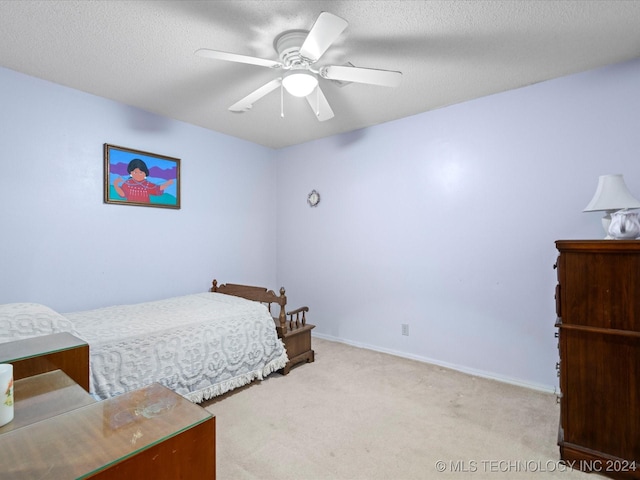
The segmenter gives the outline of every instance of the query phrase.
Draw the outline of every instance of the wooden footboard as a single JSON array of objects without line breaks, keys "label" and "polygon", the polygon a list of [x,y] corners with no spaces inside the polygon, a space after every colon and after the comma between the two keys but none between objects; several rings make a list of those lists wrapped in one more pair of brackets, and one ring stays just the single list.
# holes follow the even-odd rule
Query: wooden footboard
[{"label": "wooden footboard", "polygon": [[[218,285],[218,281],[214,279],[210,291],[236,296],[266,304],[270,313],[274,319],[278,335],[284,342],[289,361],[283,370],[285,375],[290,371],[291,367],[299,363],[305,362],[309,363],[314,361],[314,352],[311,347],[311,331],[315,326],[306,322],[306,314],[310,309],[306,306],[287,312],[286,307],[287,300],[284,287],[280,287],[279,296],[274,291],[259,287],[236,284],[226,284]],[[272,304],[280,306],[276,317],[272,311]]]}]

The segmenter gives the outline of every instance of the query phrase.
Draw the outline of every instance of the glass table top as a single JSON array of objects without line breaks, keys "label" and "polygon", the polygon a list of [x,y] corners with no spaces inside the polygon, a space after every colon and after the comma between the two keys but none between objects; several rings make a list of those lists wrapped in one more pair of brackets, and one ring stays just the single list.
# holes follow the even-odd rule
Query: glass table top
[{"label": "glass table top", "polygon": [[159,384],[152,384],[147,387],[99,402],[93,403],[0,435],[0,479],[57,479],[82,478],[133,455],[181,432],[205,421],[212,417],[207,411]]}]

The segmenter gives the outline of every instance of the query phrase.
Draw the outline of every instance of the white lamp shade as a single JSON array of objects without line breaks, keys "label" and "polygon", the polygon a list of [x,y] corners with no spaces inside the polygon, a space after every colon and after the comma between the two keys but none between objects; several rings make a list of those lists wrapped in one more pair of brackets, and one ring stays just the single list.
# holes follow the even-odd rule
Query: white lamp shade
[{"label": "white lamp shade", "polygon": [[314,75],[306,71],[296,71],[294,70],[289,73],[283,78],[282,83],[285,89],[292,95],[298,97],[305,97],[311,93],[315,89],[318,84],[318,80]]},{"label": "white lamp shade", "polygon": [[640,208],[640,202],[632,196],[627,187],[621,174],[612,174],[608,175],[600,175],[597,188],[592,199],[585,208],[583,212],[598,211],[614,211],[622,209],[629,209]]}]

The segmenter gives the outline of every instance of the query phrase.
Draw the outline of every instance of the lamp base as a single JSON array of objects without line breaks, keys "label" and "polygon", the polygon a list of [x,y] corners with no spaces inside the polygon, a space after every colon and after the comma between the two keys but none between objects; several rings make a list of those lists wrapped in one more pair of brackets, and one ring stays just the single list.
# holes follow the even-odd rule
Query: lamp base
[{"label": "lamp base", "polygon": [[607,211],[602,219],[602,228],[604,228],[604,235],[605,235],[604,239],[607,240],[616,240],[610,235],[609,234],[609,227],[611,224],[611,215],[614,211]]},{"label": "lamp base", "polygon": [[602,217],[601,221],[603,228],[605,232],[605,236],[604,239],[607,240],[613,240],[614,238],[609,233],[609,229],[611,222],[611,217],[612,211],[607,211],[605,215]]}]

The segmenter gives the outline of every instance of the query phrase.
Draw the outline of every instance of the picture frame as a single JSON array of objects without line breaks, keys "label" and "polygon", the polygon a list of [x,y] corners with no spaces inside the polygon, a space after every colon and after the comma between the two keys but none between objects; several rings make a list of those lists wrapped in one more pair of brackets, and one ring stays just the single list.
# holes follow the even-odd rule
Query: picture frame
[{"label": "picture frame", "polygon": [[180,159],[167,156],[119,146],[105,143],[104,148],[104,203],[111,204],[180,209]]}]

